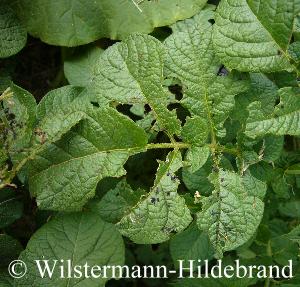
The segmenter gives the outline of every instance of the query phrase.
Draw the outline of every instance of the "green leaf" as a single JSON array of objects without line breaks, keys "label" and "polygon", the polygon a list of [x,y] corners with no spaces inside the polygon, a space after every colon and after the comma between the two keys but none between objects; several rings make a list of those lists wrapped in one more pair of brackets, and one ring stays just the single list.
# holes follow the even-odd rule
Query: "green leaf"
[{"label": "green leaf", "polygon": [[[197,260],[212,260],[214,253],[214,251],[209,241],[208,235],[199,230],[196,224],[192,224],[189,228],[182,232],[172,237],[170,241],[170,250],[172,258],[177,269],[179,260],[183,260],[188,264],[184,264],[184,268],[189,268],[189,260],[195,260],[195,262],[199,262]],[[195,266],[196,269],[196,263]]]},{"label": "green leaf", "polygon": [[8,266],[10,262],[17,259],[20,253],[23,249],[22,245],[17,241],[17,240],[10,236],[5,234],[0,234],[0,266],[3,267]]},{"label": "green leaf", "polygon": [[64,73],[68,81],[71,85],[84,87],[88,85],[92,79],[94,72],[95,67],[98,60],[103,51],[102,49],[94,45],[89,45],[87,46],[79,47],[74,49],[67,54],[64,64]]},{"label": "green leaf", "polygon": [[189,210],[185,204],[185,200],[177,194],[177,190],[179,183],[179,181],[175,175],[175,172],[182,167],[182,161],[180,151],[174,151],[169,154],[165,162],[161,162],[157,171],[156,178],[153,186],[147,196],[141,198],[137,204],[131,208],[130,212],[126,213],[118,224],[118,228],[123,235],[128,237],[137,244],[148,244],[164,242],[168,240],[173,232],[180,232],[188,226],[192,219]]},{"label": "green leaf", "polygon": [[45,1],[43,0],[19,0],[18,10],[21,19],[25,22],[27,29],[34,37],[38,37],[43,41],[49,44],[65,46],[76,46],[89,43],[101,38],[122,39],[134,32],[149,33],[156,27],[169,25],[179,20],[191,17],[199,11],[206,4],[207,0],[174,0],[144,1],[139,5],[137,0],[97,0],[90,2],[82,2],[74,0]]},{"label": "green leaf", "polygon": [[40,134],[44,132],[45,142],[54,142],[58,139],[86,116],[87,103],[82,92],[84,91],[82,88],[70,86],[66,86],[50,92],[42,99],[37,108],[37,119],[38,123],[35,130],[36,140],[43,145],[43,135]]},{"label": "green leaf", "polygon": [[9,57],[17,53],[25,46],[27,39],[27,33],[25,29],[12,8],[5,4],[1,4],[0,9],[0,58],[4,58]]},{"label": "green leaf", "polygon": [[300,201],[295,200],[295,201],[288,202],[284,203],[280,203],[279,207],[279,211],[283,216],[287,216],[293,218],[300,218]]},{"label": "green leaf", "polygon": [[12,83],[7,91],[11,96],[4,100],[3,103],[5,113],[5,117],[9,126],[5,135],[5,139],[7,148],[11,153],[15,152],[19,153],[20,149],[28,145],[30,141],[32,135],[32,131],[36,121],[36,102],[34,97],[27,91],[23,89]]},{"label": "green leaf", "polygon": [[[225,132],[223,125],[234,105],[234,96],[239,93],[245,90],[247,86],[245,82],[236,80],[233,75],[223,76],[218,72],[222,65],[216,57],[213,50],[212,43],[212,24],[208,21],[213,18],[213,7],[209,6],[191,19],[186,20],[175,25],[173,29],[173,34],[166,39],[165,44],[168,54],[166,61],[166,67],[168,71],[168,76],[178,78],[181,82],[183,86],[183,98],[181,101],[182,105],[187,108],[192,115],[201,118],[203,123],[207,123],[200,129],[206,132],[205,126],[209,126],[209,133],[213,135],[224,136]],[[198,126],[201,121],[197,120]]]},{"label": "green leaf", "polygon": [[193,118],[188,117],[184,126],[181,133],[183,141],[189,143],[190,143],[196,146],[200,146],[206,143],[209,133],[209,128],[208,124],[206,120],[200,117],[196,116],[192,117]]},{"label": "green leaf", "polygon": [[1,219],[0,224],[0,228],[3,228],[11,224],[22,216],[23,212],[23,204],[20,200],[20,196],[19,196],[13,191],[9,189],[1,189],[0,192],[0,217]]},{"label": "green leaf", "polygon": [[221,256],[224,251],[232,250],[240,246],[249,240],[254,234],[261,220],[263,214],[264,206],[263,202],[258,198],[249,194],[243,183],[243,178],[233,172],[225,171],[221,169],[219,173],[215,173],[210,176],[210,180],[214,184],[215,188],[211,196],[202,199],[203,209],[198,215],[198,225],[200,229],[206,231],[217,253],[217,256]]},{"label": "green leaf", "polygon": [[293,43],[289,46],[289,50],[288,51],[293,60],[298,63],[300,62],[300,41],[298,41]]},{"label": "green leaf", "polygon": [[285,174],[298,175],[300,175],[300,163],[296,164],[290,166],[285,170]]},{"label": "green leaf", "polygon": [[232,114],[231,113],[231,118],[239,120],[241,124],[245,123],[248,116],[248,112],[247,108],[249,104],[255,101],[261,102],[262,112],[267,115],[271,114],[273,112],[276,101],[278,97],[278,88],[266,75],[259,73],[250,73],[250,87],[247,91],[236,96],[235,99],[236,104]]},{"label": "green leaf", "polygon": [[134,191],[126,182],[125,180],[120,181],[114,189],[110,190],[99,200],[94,200],[91,204],[91,208],[100,215],[102,219],[108,222],[115,223],[119,222],[122,219],[123,215],[130,211],[133,206],[137,204],[140,199],[146,193],[142,190],[138,190]]},{"label": "green leaf", "polygon": [[[67,260],[72,260],[71,266],[77,265],[82,266],[82,272],[84,272],[83,267],[86,263],[90,266],[98,265],[101,266],[114,266],[124,264],[124,243],[119,233],[112,224],[104,222],[95,213],[76,213],[67,215],[59,215],[47,223],[34,234],[29,241],[25,250],[21,254],[19,259],[26,263],[28,271],[24,277],[20,279],[16,279],[14,286],[18,287],[54,285],[59,287],[66,286],[76,286],[103,287],[108,279],[102,278],[67,278],[68,276],[62,279],[60,275],[60,270],[61,260],[64,260],[64,265],[66,269]],[[57,260],[57,265],[54,269],[52,280],[46,274],[45,278],[41,278],[35,260],[40,260],[41,267],[45,266],[42,260],[49,260],[50,268],[54,265],[53,260]],[[111,278],[111,270],[107,270],[107,277]]]},{"label": "green leaf", "polygon": [[248,109],[249,111],[249,116],[246,127],[245,132],[246,135],[252,138],[263,136],[269,134],[278,135],[278,136],[287,134],[292,135],[300,135],[300,124],[299,120],[300,114],[300,90],[297,88],[283,88],[279,90],[280,99],[280,103],[276,106],[272,115],[265,116],[262,111],[261,105],[259,102],[255,102],[249,105]]},{"label": "green leaf", "polygon": [[298,225],[293,229],[292,230],[292,231],[287,234],[288,239],[295,242],[300,246],[300,225]]},{"label": "green leaf", "polygon": [[193,173],[200,169],[206,162],[207,161],[209,156],[210,156],[210,148],[206,145],[202,147],[193,146],[189,149],[188,150],[185,156],[185,161],[187,166],[187,170],[189,173]]},{"label": "green leaf", "polygon": [[126,173],[123,167],[129,156],[144,149],[147,143],[146,135],[142,129],[137,126],[128,118],[122,115],[112,108],[100,109],[97,108],[86,111],[86,120],[81,121],[75,129],[68,133],[59,141],[51,145],[34,160],[30,164],[30,171],[29,186],[31,194],[37,197],[38,208],[45,209],[67,211],[80,210],[89,199],[95,195],[95,189],[98,182],[105,177],[119,177]]},{"label": "green leaf", "polygon": [[27,166],[28,162],[36,157],[40,153],[50,144],[58,140],[75,125],[86,116],[86,111],[88,106],[92,106],[82,93],[83,89],[71,86],[66,86],[49,92],[40,102],[37,107],[32,95],[19,87],[12,85],[12,89],[7,91],[13,95],[4,100],[4,104],[7,110],[6,121],[9,125],[8,130],[7,142],[9,146],[9,152],[14,166],[9,177],[4,180],[9,184],[13,178],[21,169],[20,178],[23,182],[27,176],[28,170]]},{"label": "green leaf", "polygon": [[244,174],[243,181],[243,185],[244,185],[246,190],[249,195],[257,197],[261,199],[263,199],[265,196],[267,189],[267,185],[265,182],[258,179],[251,174],[249,170]]},{"label": "green leaf", "polygon": [[0,270],[0,286],[3,287],[12,287],[14,286],[13,279],[8,273],[7,270]]},{"label": "green leaf", "polygon": [[273,162],[279,158],[282,152],[284,144],[284,137],[282,136],[267,136],[264,138],[263,147],[263,160],[269,162]]},{"label": "green leaf", "polygon": [[165,56],[164,46],[157,40],[150,36],[137,34],[133,34],[121,43],[115,44],[104,52],[98,61],[94,77],[90,87],[91,93],[95,93],[97,101],[102,105],[112,101],[129,104],[140,103],[149,105],[153,111],[160,127],[164,129],[171,134],[180,134],[180,125],[179,121],[176,117],[175,111],[169,111],[167,107],[169,103],[169,94],[163,85],[163,63]]},{"label": "green leaf", "polygon": [[287,50],[292,34],[296,0],[281,1],[269,0],[231,0],[233,1],[222,0],[219,5],[217,11],[213,37],[214,41],[214,45],[217,55],[224,64],[229,67],[240,71],[251,72],[272,72],[290,69],[289,58]]}]

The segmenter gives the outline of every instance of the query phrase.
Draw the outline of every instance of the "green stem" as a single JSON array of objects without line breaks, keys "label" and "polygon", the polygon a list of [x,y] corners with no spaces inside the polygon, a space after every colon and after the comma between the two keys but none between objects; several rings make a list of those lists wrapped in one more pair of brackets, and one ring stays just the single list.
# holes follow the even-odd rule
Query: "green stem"
[{"label": "green stem", "polygon": [[[11,170],[9,175],[0,185],[0,189],[11,184],[11,182],[24,165],[26,164],[28,160],[32,159],[43,149],[42,145],[41,147],[33,151],[29,156],[25,158],[16,166]],[[147,149],[145,150],[158,149],[187,149],[191,147],[191,145],[187,143],[177,142],[174,142],[170,143],[155,143],[157,144],[151,143],[146,145],[145,149],[141,149],[141,151]],[[213,144],[209,145],[209,146],[213,152],[218,152],[223,153],[221,152],[229,153],[235,155],[239,154],[237,153],[239,152],[235,149],[231,149],[218,145],[211,145]]]},{"label": "green stem", "polygon": [[146,147],[147,151],[149,149],[186,149],[191,147],[191,145],[186,143],[174,142],[172,143],[167,143],[151,144],[147,144]]},{"label": "green stem", "polygon": [[[267,244],[266,251],[267,251],[267,255],[270,257],[272,257],[272,253],[271,242],[270,239]],[[269,287],[270,285],[270,281],[271,283],[270,279],[270,275],[272,274],[269,274],[269,278],[268,276],[265,281],[264,287]]]}]

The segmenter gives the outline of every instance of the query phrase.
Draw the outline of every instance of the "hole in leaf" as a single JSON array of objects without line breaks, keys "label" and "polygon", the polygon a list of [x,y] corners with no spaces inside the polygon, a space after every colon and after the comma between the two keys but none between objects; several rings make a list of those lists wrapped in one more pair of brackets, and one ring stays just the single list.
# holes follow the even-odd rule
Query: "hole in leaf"
[{"label": "hole in leaf", "polygon": [[169,91],[173,94],[175,95],[176,100],[180,101],[182,99],[183,95],[182,91],[182,87],[176,84],[177,85],[172,85],[168,87]]},{"label": "hole in leaf", "polygon": [[217,74],[219,76],[226,76],[230,73],[229,72],[225,67],[226,66],[222,65],[219,70]]},{"label": "hole in leaf", "polygon": [[132,105],[126,104],[121,104],[117,106],[117,110],[121,113],[127,116],[133,120],[134,121],[141,119],[142,118],[138,116],[132,113],[131,114],[130,108],[131,110]]},{"label": "hole in leaf", "polygon": [[95,107],[99,107],[100,106],[99,103],[93,101],[89,102]]}]

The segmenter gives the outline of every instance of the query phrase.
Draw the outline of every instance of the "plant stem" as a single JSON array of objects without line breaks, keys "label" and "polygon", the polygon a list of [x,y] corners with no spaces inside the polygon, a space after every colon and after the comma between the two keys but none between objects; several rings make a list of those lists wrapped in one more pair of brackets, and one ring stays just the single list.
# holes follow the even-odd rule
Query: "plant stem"
[{"label": "plant stem", "polygon": [[190,147],[191,147],[191,145],[186,143],[174,142],[172,143],[164,143],[152,144],[148,144],[146,145],[146,149],[186,149]]},{"label": "plant stem", "polygon": [[[179,142],[173,142],[171,143],[151,143],[146,145],[145,149],[141,148],[135,150],[143,151],[141,150],[162,149],[187,149],[191,147],[191,144]],[[44,147],[41,147],[36,150],[33,151],[29,156],[25,158],[15,167],[10,171],[10,173],[9,177],[0,184],[0,189],[6,186],[11,184],[11,182],[13,179],[24,165],[25,165],[27,161],[34,158],[43,148]],[[223,146],[210,144],[209,146],[212,151],[215,152],[217,151],[221,153],[223,152],[228,153],[235,155],[238,155],[238,151],[236,149],[232,148],[227,148],[223,147]]]}]

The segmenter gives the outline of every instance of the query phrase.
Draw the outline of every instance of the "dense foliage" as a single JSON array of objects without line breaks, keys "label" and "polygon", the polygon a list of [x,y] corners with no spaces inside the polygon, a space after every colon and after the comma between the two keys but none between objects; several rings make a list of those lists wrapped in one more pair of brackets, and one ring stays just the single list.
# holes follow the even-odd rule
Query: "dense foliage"
[{"label": "dense foliage", "polygon": [[[77,0],[3,0],[0,5],[0,216],[0,286],[166,286],[245,286],[270,286],[293,287],[300,286],[300,266],[299,262],[300,224],[300,4],[300,0],[223,0],[208,3],[204,0],[158,0],[154,1],[114,0],[81,1]],[[285,265],[292,259],[296,276],[292,280],[266,279],[180,279],[170,276],[168,280],[59,279],[56,273],[52,279],[38,277],[34,259],[52,259],[72,259],[75,264],[124,265],[163,265],[178,268],[177,260],[206,259],[213,265],[219,257],[229,264],[239,258],[245,265]],[[7,273],[8,262],[18,258],[27,263],[28,271],[24,278],[12,280]],[[47,56],[44,67],[53,65],[58,68],[46,73],[44,78],[38,80],[31,71],[42,65],[42,56]],[[45,97],[37,91],[41,81],[47,82]],[[39,49],[31,54],[32,45],[39,45]],[[29,84],[23,80],[30,74]],[[43,44],[32,36],[44,42],[58,47]]]}]

